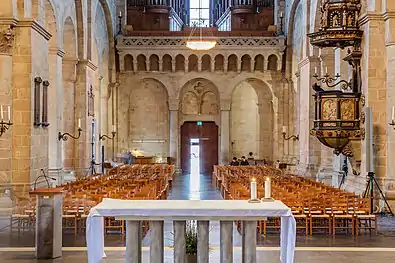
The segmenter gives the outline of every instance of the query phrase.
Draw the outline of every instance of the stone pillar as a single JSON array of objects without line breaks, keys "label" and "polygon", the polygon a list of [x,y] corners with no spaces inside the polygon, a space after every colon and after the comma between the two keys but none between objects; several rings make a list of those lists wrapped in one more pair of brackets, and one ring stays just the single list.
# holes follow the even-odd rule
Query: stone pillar
[{"label": "stone pillar", "polygon": [[[387,99],[386,112],[388,113],[386,117],[386,123],[390,123],[392,120],[392,109],[395,105],[395,30],[395,19],[393,15],[395,11],[395,2],[390,0],[386,0],[386,10],[389,11],[385,17],[386,43],[386,60],[387,64],[385,68],[387,69],[386,80],[387,87],[386,91]],[[386,196],[394,212],[395,208],[395,165],[394,161],[395,155],[395,130],[390,125],[386,125],[387,135],[387,140],[386,171],[386,177],[383,183],[384,185],[383,190],[386,191]],[[379,99],[383,99],[384,91],[379,89],[378,93]],[[389,15],[391,11],[392,15]],[[379,163],[381,164],[380,158]]]},{"label": "stone pillar", "polygon": [[198,58],[198,72],[201,72],[202,70],[202,59],[200,58]]},{"label": "stone pillar", "polygon": [[257,222],[255,221],[243,221],[242,224],[243,229],[242,232],[242,262],[245,263],[256,263],[256,243],[257,245],[256,230]]},{"label": "stone pillar", "polygon": [[176,63],[175,59],[172,59],[171,64],[172,62],[172,72],[175,72],[176,70]]},{"label": "stone pillar", "polygon": [[[0,43],[4,45],[0,50],[0,103],[5,109],[5,121],[8,121],[8,104],[11,108],[11,113],[14,108],[12,86],[13,65],[12,48],[14,41],[14,30],[7,27],[0,26],[1,38]],[[7,184],[12,182],[12,155],[14,126],[11,126],[0,138],[0,173],[5,177],[1,183]],[[15,118],[13,114],[11,114],[11,122],[17,123],[23,121]],[[14,94],[23,99],[25,95],[22,91]],[[20,136],[18,142],[28,141],[27,134],[22,141]],[[13,37],[8,41],[4,36],[9,34]],[[2,7],[2,9],[6,10],[6,6]],[[12,2],[8,1],[10,5],[10,7]],[[7,0],[5,4],[7,6]]]},{"label": "stone pillar", "polygon": [[224,66],[223,64],[224,68],[224,73],[227,73],[228,69],[228,58],[226,58],[228,57],[224,58]]},{"label": "stone pillar", "polygon": [[164,263],[164,230],[163,225],[164,227],[164,221],[152,221],[150,222],[151,234],[150,257],[150,262]]},{"label": "stone pillar", "polygon": [[241,71],[241,66],[242,62],[241,58],[238,57],[237,60],[237,72],[240,73]]},{"label": "stone pillar", "polygon": [[221,100],[220,104],[221,110],[221,116],[220,137],[220,156],[219,160],[221,165],[225,165],[229,163],[230,159],[229,155],[230,147],[230,114],[231,100]]},{"label": "stone pillar", "polygon": [[150,68],[150,60],[148,57],[146,60],[146,70],[148,73],[151,69]]},{"label": "stone pillar", "polygon": [[75,149],[74,162],[74,167],[76,171],[77,176],[86,175],[86,169],[90,166],[91,151],[91,147],[92,121],[92,117],[88,116],[88,100],[87,96],[91,83],[92,78],[93,80],[94,71],[98,68],[88,60],[80,60],[77,65],[77,78],[75,92],[75,106],[74,123],[76,123],[73,133],[77,133],[78,119],[81,119],[81,126],[82,130],[80,138],[77,140],[73,140]]},{"label": "stone pillar", "polygon": [[163,60],[161,59],[160,58],[158,62],[159,64],[159,71],[162,72],[163,70]]},{"label": "stone pillar", "polygon": [[320,162],[319,158],[321,150],[321,143],[314,137],[309,135],[315,116],[315,110],[313,98],[312,96],[314,92],[311,85],[317,81],[312,77],[315,67],[319,68],[320,65],[317,57],[308,57],[299,63],[300,72],[299,85],[298,89],[299,93],[299,140],[300,162],[297,168],[297,173],[303,175],[310,177],[315,177],[317,170],[317,166]]},{"label": "stone pillar", "polygon": [[211,72],[215,72],[215,58],[212,58],[211,61],[211,66],[210,64],[211,68]]},{"label": "stone pillar", "polygon": [[129,263],[141,263],[142,261],[141,242],[142,241],[141,222],[139,221],[133,221],[129,220],[127,221],[126,222],[126,262]]},{"label": "stone pillar", "polygon": [[169,99],[168,101],[170,113],[170,141],[169,145],[170,151],[170,157],[175,158],[176,160],[176,165],[180,167],[179,152],[179,132],[180,134],[179,127],[179,100],[177,99]]},{"label": "stone pillar", "polygon": [[220,248],[221,246],[220,253],[220,262],[223,263],[233,263],[233,221],[221,221],[220,224]]},{"label": "stone pillar", "polygon": [[[48,112],[48,121],[50,124],[47,129],[48,129],[49,146],[49,176],[57,178],[59,177],[59,173],[63,168],[63,159],[62,148],[63,142],[58,140],[58,133],[63,131],[62,115],[63,113],[63,86],[62,88],[63,80],[62,74],[63,76],[62,68],[64,52],[57,49],[49,50],[49,57],[50,65],[56,65],[56,67],[50,70],[49,81],[50,85],[48,89],[48,109],[50,109]],[[60,177],[58,182],[62,182]]]},{"label": "stone pillar", "polygon": [[185,262],[186,252],[186,247],[185,249],[186,241],[185,237],[186,227],[186,222],[184,221],[174,221],[174,263],[183,263]]},{"label": "stone pillar", "polygon": [[253,57],[251,58],[250,67],[250,72],[254,72],[255,70],[255,58]]},{"label": "stone pillar", "polygon": [[[78,62],[76,58],[63,58],[62,69],[62,98],[64,102],[63,104],[62,115],[63,123],[61,132],[63,133],[67,132],[73,135],[75,134],[76,127],[78,124],[75,120],[75,110],[73,106],[75,103],[76,94],[74,92],[76,84],[76,66]],[[75,141],[70,138],[66,141],[62,141],[62,153],[63,167],[68,170],[75,168],[74,161]]]},{"label": "stone pillar", "polygon": [[133,59],[133,71],[136,73],[138,70],[138,63],[136,57]]},{"label": "stone pillar", "polygon": [[185,73],[188,73],[189,69],[189,60],[186,59],[185,62],[184,67]]},{"label": "stone pillar", "polygon": [[197,262],[200,263],[208,263],[209,261],[209,221],[198,221],[197,224],[198,237],[197,252]]}]

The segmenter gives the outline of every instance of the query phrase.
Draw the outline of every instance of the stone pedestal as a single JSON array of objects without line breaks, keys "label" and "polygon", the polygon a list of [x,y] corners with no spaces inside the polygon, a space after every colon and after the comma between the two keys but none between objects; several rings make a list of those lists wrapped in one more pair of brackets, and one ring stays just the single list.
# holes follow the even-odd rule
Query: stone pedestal
[{"label": "stone pedestal", "polygon": [[32,195],[36,195],[36,225],[35,250],[37,259],[50,259],[57,258],[62,256],[62,219],[63,197],[62,189],[58,188],[40,188],[29,193]]}]

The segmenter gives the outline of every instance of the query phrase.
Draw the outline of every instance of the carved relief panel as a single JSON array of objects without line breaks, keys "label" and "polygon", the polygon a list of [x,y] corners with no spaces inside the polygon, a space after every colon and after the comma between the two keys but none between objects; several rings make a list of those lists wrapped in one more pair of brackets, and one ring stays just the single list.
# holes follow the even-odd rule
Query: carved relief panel
[{"label": "carved relief panel", "polygon": [[197,81],[190,85],[182,95],[181,110],[183,114],[190,115],[215,115],[219,113],[219,105],[218,101],[217,96],[210,84],[203,81]]}]

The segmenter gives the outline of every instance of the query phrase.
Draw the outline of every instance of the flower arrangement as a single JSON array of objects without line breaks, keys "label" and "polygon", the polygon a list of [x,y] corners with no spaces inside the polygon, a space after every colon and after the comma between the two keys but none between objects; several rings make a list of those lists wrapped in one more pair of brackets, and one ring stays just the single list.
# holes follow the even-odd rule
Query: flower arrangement
[{"label": "flower arrangement", "polygon": [[197,231],[197,222],[194,220],[192,220],[187,222],[186,227],[185,237],[186,241],[186,254],[189,255],[196,255],[197,253],[197,244],[198,240]]}]

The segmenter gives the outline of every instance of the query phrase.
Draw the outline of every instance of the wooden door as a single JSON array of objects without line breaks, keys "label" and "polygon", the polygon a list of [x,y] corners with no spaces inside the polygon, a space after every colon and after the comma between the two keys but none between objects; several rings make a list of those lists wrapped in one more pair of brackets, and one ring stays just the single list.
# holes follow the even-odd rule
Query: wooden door
[{"label": "wooden door", "polygon": [[203,122],[201,126],[198,126],[196,122],[185,122],[181,127],[181,167],[184,173],[190,173],[190,142],[191,138],[199,138],[200,154],[200,169],[201,173],[211,173],[214,165],[218,164],[218,126],[213,122]]}]

